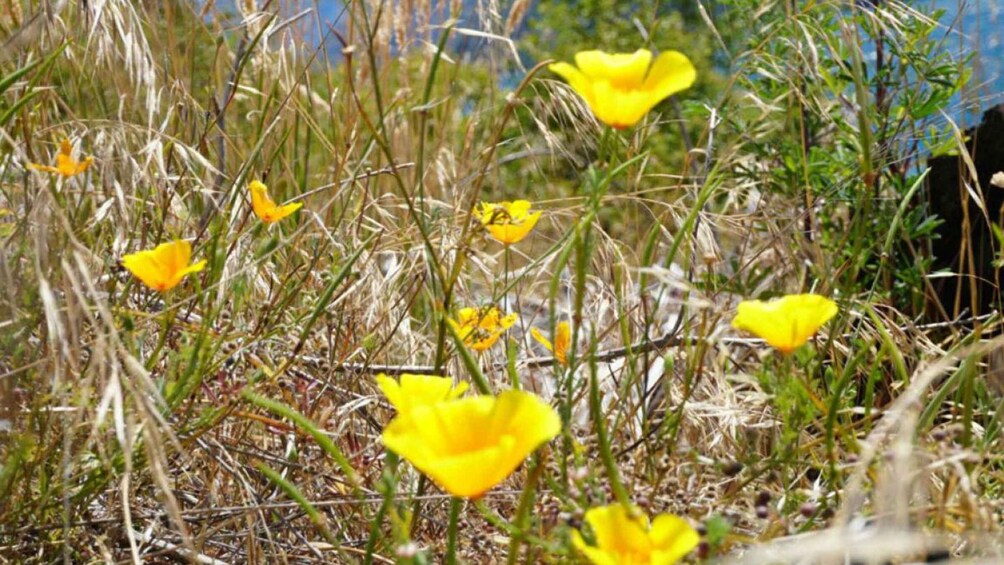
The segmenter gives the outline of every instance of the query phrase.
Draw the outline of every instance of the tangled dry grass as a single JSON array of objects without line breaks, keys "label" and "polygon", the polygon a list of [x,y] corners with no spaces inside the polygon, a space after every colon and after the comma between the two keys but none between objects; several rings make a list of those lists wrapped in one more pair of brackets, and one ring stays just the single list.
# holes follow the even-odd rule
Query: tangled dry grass
[{"label": "tangled dry grass", "polygon": [[[713,98],[665,104],[643,124],[611,142],[627,164],[589,225],[595,237],[587,255],[572,246],[590,204],[581,180],[598,160],[603,131],[577,96],[539,66],[526,68],[512,35],[531,14],[529,1],[479,2],[478,21],[450,22],[464,7],[444,0],[352,1],[331,23],[306,4],[241,1],[230,19],[211,2],[0,2],[0,424],[0,562],[440,562],[445,551],[449,497],[402,465],[393,473],[378,437],[393,412],[376,391],[375,373],[437,373],[467,379],[470,368],[443,337],[438,312],[458,306],[496,304],[521,316],[505,343],[479,358],[481,372],[498,389],[516,382],[559,405],[562,374],[528,332],[570,318],[577,326],[585,362],[571,381],[568,430],[540,457],[539,486],[527,523],[515,523],[528,468],[462,509],[460,551],[467,562],[565,562],[574,558],[566,537],[587,508],[611,497],[588,412],[586,372],[601,376],[604,419],[612,432],[615,460],[634,502],[650,512],[674,512],[702,527],[706,542],[692,559],[750,563],[883,563],[945,554],[988,563],[1002,559],[998,398],[982,377],[999,342],[996,317],[928,323],[881,288],[887,234],[864,231],[851,195],[876,191],[871,214],[894,216],[904,192],[891,179],[905,159],[920,167],[926,128],[950,129],[945,117],[868,123],[886,108],[862,82],[858,27],[832,19],[849,9],[902,50],[928,17],[893,1],[873,11],[841,4],[733,6],[764,18],[744,51],[731,53],[710,15],[708,33],[723,45],[735,75],[777,81],[774,96],[732,77]],[[745,297],[812,289],[839,297],[842,313],[807,351],[785,359],[728,326],[735,304]],[[147,291],[118,266],[122,255],[175,238],[189,238],[208,268],[168,295]],[[478,201],[528,198],[546,213],[530,239],[506,250],[488,240],[469,216]],[[265,181],[277,200],[306,203],[295,220],[266,227],[251,214],[245,187],[253,178]],[[61,180],[25,167],[51,161],[63,136],[96,161],[84,175]],[[872,253],[871,263],[833,253],[838,244]],[[819,90],[842,71],[852,87]],[[815,170],[823,151],[845,168]],[[915,85],[888,86],[887,103]],[[784,143],[804,161],[787,163]]]}]

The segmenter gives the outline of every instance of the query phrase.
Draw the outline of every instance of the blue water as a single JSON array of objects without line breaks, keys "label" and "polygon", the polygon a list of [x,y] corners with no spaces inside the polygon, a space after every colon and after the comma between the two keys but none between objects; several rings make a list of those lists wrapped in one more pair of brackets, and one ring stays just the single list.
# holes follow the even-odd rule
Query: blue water
[{"label": "blue water", "polygon": [[1004,0],[930,0],[913,4],[917,9],[925,13],[930,13],[932,8],[946,10],[939,21],[941,27],[938,31],[946,35],[945,47],[957,55],[972,54],[973,74],[966,93],[967,103],[985,108],[1004,101],[1004,39]]},{"label": "blue water", "polygon": [[[937,38],[943,39],[943,46],[957,56],[973,54],[973,75],[969,86],[958,102],[954,103],[953,114],[966,110],[976,111],[976,107],[987,107],[1004,101],[1004,4],[1004,0],[906,0],[907,4],[924,14],[932,14],[936,10],[945,10],[939,21],[939,28],[935,33]],[[346,29],[343,0],[318,0],[314,3],[310,1],[290,2],[286,7],[291,12],[298,11],[292,5],[300,4],[301,9],[316,5],[322,28],[329,24],[338,29]],[[478,19],[476,12],[477,0],[464,0],[463,27],[478,28]],[[329,34],[328,39],[328,50],[337,56],[341,46]],[[500,1],[504,18],[510,2],[505,0]],[[432,0],[435,6],[446,4],[450,0]],[[868,0],[881,6],[883,0]],[[317,30],[315,24],[308,26]],[[312,16],[307,19],[316,22]],[[539,1],[559,1],[555,0],[534,0]],[[217,5],[227,5],[226,1]]]},{"label": "blue water", "polygon": [[[991,102],[999,102],[1004,91],[1004,33],[1004,0],[920,0],[907,3],[922,13],[929,14],[937,10],[946,11],[939,20],[940,26],[938,33],[945,38],[945,47],[957,55],[974,53],[974,67],[973,84],[981,98],[994,98]],[[342,14],[343,6],[341,0],[322,0],[318,2],[320,19],[330,21]],[[477,18],[473,12],[478,0],[465,0],[464,27],[477,27]],[[503,13],[508,6],[509,2],[500,2],[503,6]]]}]

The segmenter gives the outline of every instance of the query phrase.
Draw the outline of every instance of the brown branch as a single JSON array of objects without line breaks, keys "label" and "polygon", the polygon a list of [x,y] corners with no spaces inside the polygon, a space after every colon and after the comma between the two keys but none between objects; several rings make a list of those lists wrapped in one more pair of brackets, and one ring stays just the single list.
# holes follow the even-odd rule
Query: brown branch
[{"label": "brown branch", "polygon": [[[672,332],[651,340],[643,340],[629,346],[616,347],[600,351],[595,356],[597,361],[606,362],[632,354],[645,353],[669,347],[705,342],[716,344],[755,347],[767,345],[764,340],[757,338],[731,337],[713,338],[694,336],[679,336]],[[340,373],[400,375],[404,373],[419,374],[437,374],[433,365],[408,365],[362,363],[339,363],[329,367],[331,371]],[[897,326],[900,331],[917,330],[927,330],[962,326],[977,321],[984,321],[990,318],[992,314],[950,321],[919,325],[913,325],[909,327]],[[526,357],[516,363],[525,368],[535,368],[553,365],[557,360],[552,356]],[[298,358],[305,363],[319,367],[327,365],[328,361],[322,358],[302,355]],[[493,368],[504,370],[508,364],[504,362],[493,363]]]}]

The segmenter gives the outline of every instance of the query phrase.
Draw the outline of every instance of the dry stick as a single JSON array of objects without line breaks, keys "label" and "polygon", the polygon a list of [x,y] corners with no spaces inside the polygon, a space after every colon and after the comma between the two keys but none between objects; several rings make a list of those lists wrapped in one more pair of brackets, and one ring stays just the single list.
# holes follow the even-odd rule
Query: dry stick
[{"label": "dry stick", "polygon": [[[641,340],[635,344],[602,350],[596,353],[596,361],[607,362],[632,354],[643,353],[664,348],[706,342],[727,345],[754,347],[766,345],[764,340],[757,338],[725,337],[717,339],[699,336],[681,336],[671,332],[652,340]],[[343,373],[399,375],[405,373],[430,375],[436,373],[436,368],[431,365],[376,364],[361,362],[363,363],[341,363],[327,368],[333,372]],[[919,331],[959,326],[974,322],[986,321],[992,314],[984,315],[951,321],[909,326],[895,326],[900,331],[905,332],[912,329]],[[538,356],[525,358],[520,365],[525,368],[534,368],[552,366],[557,360],[552,356]],[[296,358],[308,364],[316,366],[324,366],[328,361],[318,357],[300,355]],[[504,369],[507,362],[498,362],[492,365],[496,369]],[[853,334],[846,334],[841,337],[850,338]]]},{"label": "dry stick", "polygon": [[[644,340],[632,345],[613,348],[600,351],[595,355],[598,362],[604,362],[627,356],[631,353],[640,353],[653,351],[661,348],[713,340],[697,336],[680,336],[668,334],[653,340]],[[342,363],[328,368],[333,372],[346,373],[399,375],[405,373],[430,375],[436,373],[436,368],[431,365],[409,365],[354,363]],[[552,366],[556,359],[552,356],[527,357],[521,364],[525,368]],[[752,346],[764,345],[764,340],[753,338],[737,338],[714,339],[716,343]],[[325,364],[327,360],[317,357],[299,355],[298,360],[317,366]],[[492,367],[496,369],[504,369],[507,362],[495,362]]]}]

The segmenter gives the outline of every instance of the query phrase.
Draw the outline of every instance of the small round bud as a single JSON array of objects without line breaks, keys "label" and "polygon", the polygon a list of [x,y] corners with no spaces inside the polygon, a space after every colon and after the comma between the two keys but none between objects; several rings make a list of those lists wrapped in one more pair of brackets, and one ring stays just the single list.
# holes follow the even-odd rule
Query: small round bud
[{"label": "small round bud", "polygon": [[396,556],[401,559],[410,559],[419,555],[420,547],[414,541],[410,541],[397,547],[395,551]]}]

